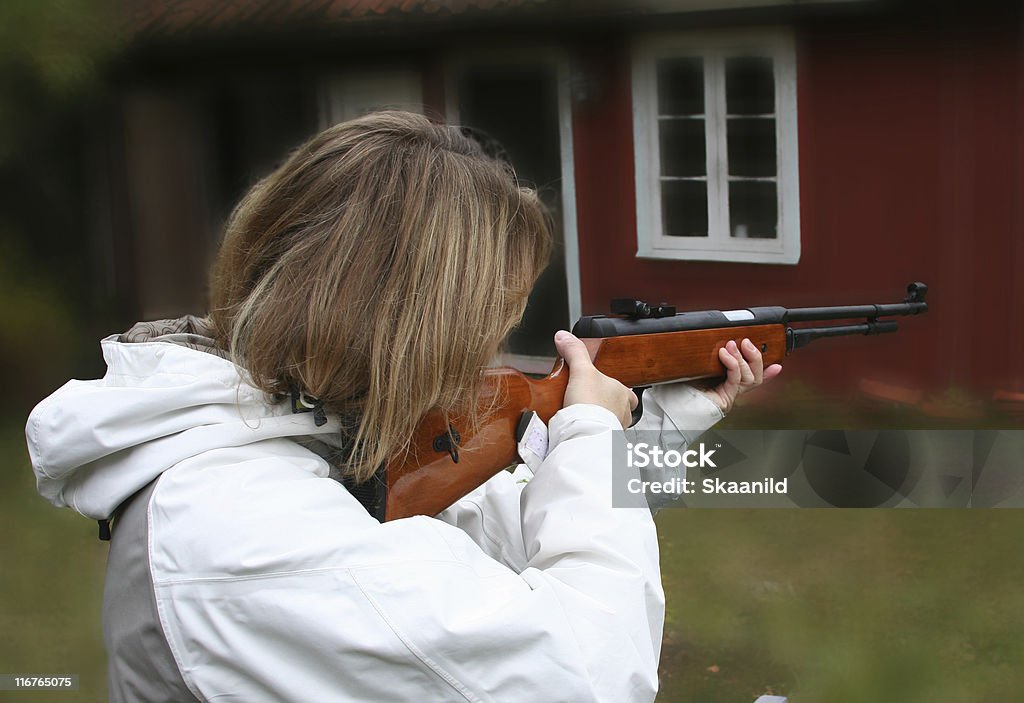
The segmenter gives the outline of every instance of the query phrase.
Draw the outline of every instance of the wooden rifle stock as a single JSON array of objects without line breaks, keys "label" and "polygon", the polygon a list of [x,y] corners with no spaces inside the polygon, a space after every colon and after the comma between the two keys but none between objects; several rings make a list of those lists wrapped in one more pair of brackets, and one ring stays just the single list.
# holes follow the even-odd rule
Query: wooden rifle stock
[{"label": "wooden rifle stock", "polygon": [[[782,361],[787,353],[821,337],[895,332],[898,323],[876,319],[881,315],[909,315],[927,312],[925,284],[915,283],[908,286],[909,297],[900,304],[813,308],[753,308],[744,311],[683,313],[676,315],[673,307],[649,320],[630,318],[585,318],[595,330],[611,329],[608,324],[617,325],[613,336],[582,335],[596,368],[630,387],[722,376],[725,372],[717,353],[730,340],[750,339],[762,352],[765,366]],[[570,371],[559,357],[548,377],[533,379],[512,368],[485,369],[481,409],[489,409],[475,434],[461,418],[431,412],[422,420],[413,437],[411,450],[404,460],[389,462],[379,485],[384,494],[378,502],[378,517],[389,520],[416,515],[435,515],[502,470],[518,462],[516,429],[524,413],[536,412],[545,423],[561,408]],[[786,323],[846,319],[867,317],[863,324],[793,328]],[[649,323],[657,329],[679,326],[684,330],[645,333],[642,326]],[[721,326],[712,326],[708,321],[722,321]]]},{"label": "wooden rifle stock", "polygon": [[[388,464],[386,477],[387,491],[385,507],[387,520],[416,515],[434,515],[485,482],[499,471],[518,462],[516,430],[523,412],[535,411],[545,423],[561,408],[569,374],[564,361],[559,358],[548,376],[535,380],[512,368],[486,369],[482,407],[495,406],[475,435],[459,425],[458,418],[451,418],[451,425],[462,434],[454,456],[449,450],[449,424],[440,413],[431,413],[419,425],[413,439],[413,448],[405,461]],[[723,370],[717,351],[730,340],[746,337],[761,349],[766,365],[780,361],[785,357],[786,331],[784,325],[744,327],[740,333],[734,328],[713,329],[605,338],[583,339],[598,370],[630,387],[646,386],[667,382],[722,376]]]}]

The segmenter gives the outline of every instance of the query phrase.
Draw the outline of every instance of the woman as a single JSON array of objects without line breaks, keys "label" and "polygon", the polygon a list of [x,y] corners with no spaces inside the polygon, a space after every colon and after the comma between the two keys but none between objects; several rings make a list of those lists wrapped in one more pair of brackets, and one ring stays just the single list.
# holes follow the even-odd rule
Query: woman
[{"label": "woman", "polygon": [[[313,138],[247,194],[230,218],[212,279],[210,317],[141,324],[101,343],[109,371],[100,381],[71,381],[32,411],[26,431],[41,494],[101,522],[115,516],[103,611],[112,701],[651,700],[656,692],[663,605],[655,528],[649,512],[610,508],[609,435],[628,424],[635,395],[594,368],[580,340],[560,331],[554,342],[571,369],[564,407],[549,423],[549,453],[534,475],[525,468],[502,473],[440,515],[377,523],[337,479],[342,473],[362,482],[384,461],[405,451],[413,429],[428,409],[472,409],[482,368],[523,313],[530,288],[546,262],[551,237],[538,198],[461,132],[407,113],[379,113],[334,127]],[[728,411],[737,393],[779,372],[762,370],[759,352],[747,343],[721,352],[729,376],[721,386],[705,392],[683,385],[652,391],[643,421],[646,428],[706,428]]]}]

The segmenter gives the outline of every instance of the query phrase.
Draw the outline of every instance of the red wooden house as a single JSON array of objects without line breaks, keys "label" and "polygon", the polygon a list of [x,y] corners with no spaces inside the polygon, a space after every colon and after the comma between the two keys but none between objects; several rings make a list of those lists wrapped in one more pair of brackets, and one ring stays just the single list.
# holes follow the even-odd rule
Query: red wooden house
[{"label": "red wooden house", "polygon": [[958,387],[986,397],[1024,391],[1024,41],[1019,3],[990,4],[772,0],[342,0],[318,2],[180,0],[162,3],[129,2],[133,38],[116,74],[118,90],[99,138],[108,158],[96,167],[111,184],[99,201],[108,212],[103,238],[117,269],[142,272],[113,286],[128,312],[153,318],[203,307],[202,280],[224,216],[246,186],[298,141],[325,125],[380,107],[405,107],[473,126],[501,144],[522,178],[540,188],[558,223],[559,257],[542,281],[512,351],[527,358],[551,354],[550,333],[583,313],[603,313],[611,297],[634,296],[690,309],[895,302],[913,279],[930,284],[932,313],[906,322],[899,335],[825,343],[792,359],[790,376],[823,388],[889,394],[896,386],[930,394]]}]

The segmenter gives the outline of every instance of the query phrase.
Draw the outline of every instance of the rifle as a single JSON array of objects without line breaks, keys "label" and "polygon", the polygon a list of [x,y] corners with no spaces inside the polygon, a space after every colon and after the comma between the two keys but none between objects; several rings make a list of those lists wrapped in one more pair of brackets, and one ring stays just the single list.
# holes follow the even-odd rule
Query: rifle
[{"label": "rifle", "polygon": [[[718,352],[729,340],[747,337],[761,350],[766,367],[814,340],[829,337],[891,333],[898,330],[898,322],[878,318],[922,314],[928,311],[926,285],[917,281],[907,286],[907,296],[902,303],[800,308],[764,307],[725,311],[676,312],[674,307],[626,299],[612,301],[613,316],[584,316],[576,323],[572,332],[583,340],[597,369],[626,385],[641,388],[656,384],[724,376]],[[475,434],[461,420],[433,411],[422,420],[413,437],[412,449],[404,459],[390,462],[375,478],[354,490],[379,520],[391,520],[414,515],[435,515],[516,461],[521,421],[536,412],[545,423],[561,408],[569,374],[563,359],[558,358],[548,376],[536,380],[511,367],[485,369],[481,408],[489,409]],[[853,324],[793,327],[791,323],[863,319]]]}]

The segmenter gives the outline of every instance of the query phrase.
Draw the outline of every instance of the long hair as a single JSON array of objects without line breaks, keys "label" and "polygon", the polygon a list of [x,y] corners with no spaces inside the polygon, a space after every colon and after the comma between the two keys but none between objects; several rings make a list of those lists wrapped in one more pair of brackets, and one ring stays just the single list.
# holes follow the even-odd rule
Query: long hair
[{"label": "long hair", "polygon": [[474,422],[482,369],[523,315],[529,291],[550,256],[551,234],[545,212],[534,191],[519,186],[509,166],[485,154],[478,143],[457,128],[439,125],[413,113],[379,112],[328,128],[294,151],[283,165],[253,186],[232,212],[211,278],[211,316],[218,342],[258,388],[270,394],[308,393],[321,401],[325,410],[350,419],[347,469],[358,483],[367,479],[385,462],[408,451],[410,438],[420,419],[432,408],[466,415]]}]

